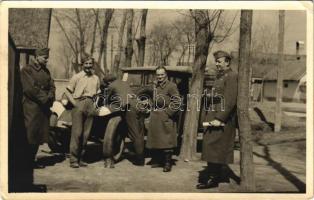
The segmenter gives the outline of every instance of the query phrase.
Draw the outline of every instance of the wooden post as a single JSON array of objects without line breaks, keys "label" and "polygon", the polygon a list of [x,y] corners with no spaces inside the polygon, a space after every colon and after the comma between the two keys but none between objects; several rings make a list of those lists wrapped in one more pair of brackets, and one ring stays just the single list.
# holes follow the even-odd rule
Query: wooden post
[{"label": "wooden post", "polygon": [[279,14],[279,24],[278,43],[278,57],[277,76],[277,81],[276,100],[275,119],[275,126],[274,131],[278,133],[281,129],[282,108],[281,107],[282,102],[283,86],[283,76],[282,72],[284,55],[283,56],[284,42],[284,33],[285,15],[285,11],[280,9]]},{"label": "wooden post", "polygon": [[252,15],[252,10],[241,10],[240,29],[239,59],[238,88],[237,109],[239,123],[240,151],[240,163],[241,185],[243,191],[248,192],[255,192],[255,177],[254,172],[252,144],[251,133],[251,126],[249,118],[249,89],[251,57],[250,53],[251,39]]}]

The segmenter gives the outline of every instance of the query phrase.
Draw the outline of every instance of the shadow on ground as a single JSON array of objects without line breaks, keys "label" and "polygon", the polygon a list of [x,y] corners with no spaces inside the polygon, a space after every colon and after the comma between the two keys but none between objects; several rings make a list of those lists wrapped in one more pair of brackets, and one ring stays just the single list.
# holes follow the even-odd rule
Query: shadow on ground
[{"label": "shadow on ground", "polygon": [[254,152],[253,153],[254,155],[259,157],[262,158],[267,161],[270,166],[271,166],[276,170],[288,181],[296,187],[299,191],[300,192],[305,193],[306,191],[306,184],[288,170],[282,166],[282,164],[272,159],[270,155],[269,149],[270,148],[266,145],[258,142],[256,143],[263,147],[263,149],[264,155]]}]

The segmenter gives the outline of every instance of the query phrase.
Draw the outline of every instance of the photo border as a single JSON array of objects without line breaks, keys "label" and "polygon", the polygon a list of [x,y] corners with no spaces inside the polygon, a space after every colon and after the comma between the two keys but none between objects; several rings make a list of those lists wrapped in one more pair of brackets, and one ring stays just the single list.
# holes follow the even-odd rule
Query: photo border
[{"label": "photo border", "polygon": [[[182,200],[187,199],[242,199],[306,199],[313,198],[313,116],[313,21],[313,3],[308,1],[253,1],[195,1],[134,1],[74,1],[15,1],[0,2],[0,65],[3,69],[0,77],[0,108],[1,112],[0,117],[0,155],[1,195],[3,199],[57,199],[132,199],[136,200],[141,199],[178,199]],[[242,9],[265,10],[305,10],[307,14],[307,39],[306,43],[307,67],[307,82],[306,125],[306,193],[302,194],[280,193],[8,193],[8,67],[8,29],[8,8],[74,8],[73,5],[77,8],[113,8],[122,9],[129,8],[140,9],[144,8],[153,9],[202,9],[206,8],[211,9],[238,10]]]}]

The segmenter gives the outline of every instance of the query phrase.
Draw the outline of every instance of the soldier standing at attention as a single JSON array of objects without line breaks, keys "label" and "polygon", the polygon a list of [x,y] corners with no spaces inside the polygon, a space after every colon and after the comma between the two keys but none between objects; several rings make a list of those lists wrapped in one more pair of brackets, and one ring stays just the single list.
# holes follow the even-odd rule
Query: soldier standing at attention
[{"label": "soldier standing at attention", "polygon": [[150,121],[148,130],[147,141],[146,147],[152,150],[152,168],[160,166],[163,166],[163,172],[170,172],[172,167],[172,156],[174,149],[177,145],[177,134],[176,125],[174,117],[178,110],[176,109],[174,105],[180,104],[180,99],[178,90],[176,85],[168,80],[167,72],[165,67],[157,67],[155,72],[157,80],[154,82],[153,89],[153,108],[150,114]]},{"label": "soldier standing at attention", "polygon": [[228,163],[233,163],[233,153],[234,141],[236,130],[236,115],[237,93],[237,74],[230,68],[231,56],[227,53],[223,51],[218,51],[213,54],[216,62],[216,69],[217,75],[213,85],[214,95],[212,108],[205,115],[205,120],[209,123],[208,127],[204,129],[202,156],[202,160],[207,161],[207,168],[210,174],[209,180],[204,180],[196,186],[199,189],[204,189],[218,187],[219,183],[225,182],[229,182],[229,175],[222,169],[226,168]]},{"label": "soldier standing at attention", "polygon": [[49,71],[46,67],[48,61],[49,55],[49,48],[44,48],[42,49],[37,49],[35,52],[35,59],[32,59],[30,64],[25,67],[21,69],[21,79],[23,90],[23,104],[24,120],[27,132],[27,138],[31,148],[31,158],[34,162],[34,168],[43,168],[46,167],[38,163],[34,161],[40,144],[48,142],[49,130],[49,118],[51,113],[50,109],[55,99],[55,87],[53,79],[52,79]]},{"label": "soldier standing at attention", "polygon": [[72,77],[66,89],[65,93],[67,97],[74,107],[71,114],[72,116],[72,124],[70,146],[70,167],[74,168],[85,167],[87,166],[87,163],[83,161],[83,156],[84,156],[87,143],[87,140],[89,136],[93,121],[93,116],[96,115],[92,97],[99,91],[100,84],[98,76],[93,74],[94,59],[88,55],[84,55],[82,59],[83,66],[83,70]]}]

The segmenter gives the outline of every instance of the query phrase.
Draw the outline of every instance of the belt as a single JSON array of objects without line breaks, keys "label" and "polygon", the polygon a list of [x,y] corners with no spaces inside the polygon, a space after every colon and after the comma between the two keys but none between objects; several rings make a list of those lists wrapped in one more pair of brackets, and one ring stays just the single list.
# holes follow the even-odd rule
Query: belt
[{"label": "belt", "polygon": [[76,100],[80,100],[79,101],[87,99],[91,99],[92,101],[93,98],[89,96],[81,96],[83,97],[76,98]]}]

